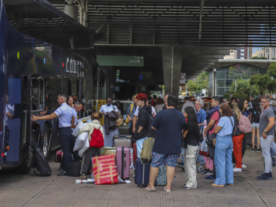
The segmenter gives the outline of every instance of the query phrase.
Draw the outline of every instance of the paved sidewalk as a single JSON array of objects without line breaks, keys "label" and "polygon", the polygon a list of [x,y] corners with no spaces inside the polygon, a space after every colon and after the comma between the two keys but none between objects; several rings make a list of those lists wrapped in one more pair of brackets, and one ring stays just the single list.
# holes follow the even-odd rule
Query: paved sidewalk
[{"label": "paved sidewalk", "polygon": [[[235,173],[235,185],[221,188],[216,188],[211,186],[213,180],[205,180],[203,174],[198,174],[198,189],[192,190],[183,190],[182,187],[184,183],[184,172],[179,168],[177,168],[176,178],[172,193],[166,193],[162,187],[157,187],[157,192],[148,192],[143,188],[138,188],[133,182],[133,178],[131,178],[132,184],[121,184],[115,185],[97,186],[89,184],[74,184],[77,178],[64,176],[60,177],[56,176],[59,163],[51,162],[52,176],[48,177],[37,177],[32,172],[27,175],[23,175],[7,172],[0,172],[0,207],[13,207],[20,206],[33,207],[52,206],[50,207],[61,206],[99,207],[116,206],[121,207],[125,206],[129,207],[133,206],[137,207],[158,206],[162,207],[173,206],[178,207],[189,206],[187,207],[197,206],[212,207],[217,206],[221,207],[228,206],[250,206],[254,207],[271,206],[276,206],[276,179],[269,181],[260,181],[256,179],[256,175],[262,173],[263,167],[263,162],[261,159],[261,153],[253,152],[248,149],[244,158],[244,163],[248,167],[241,173]],[[276,178],[276,173],[273,174]]]}]

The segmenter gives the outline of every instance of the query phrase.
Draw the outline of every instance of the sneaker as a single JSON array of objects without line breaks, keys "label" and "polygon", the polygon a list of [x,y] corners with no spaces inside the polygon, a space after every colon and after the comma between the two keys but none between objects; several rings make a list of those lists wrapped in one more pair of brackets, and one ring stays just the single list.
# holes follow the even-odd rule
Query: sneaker
[{"label": "sneaker", "polygon": [[59,167],[58,172],[63,172],[65,169],[61,167]]},{"label": "sneaker", "polygon": [[270,177],[270,174],[269,173],[265,173],[260,176],[257,176],[257,179],[260,180],[270,180],[274,177]]},{"label": "sneaker", "polygon": [[233,172],[242,172],[242,169],[240,168],[235,168],[237,167],[233,168]]},{"label": "sneaker", "polygon": [[261,149],[259,148],[255,151],[257,152],[261,152]]},{"label": "sneaker", "polygon": [[211,175],[212,176],[208,176],[204,179],[216,179],[216,177],[214,177]]},{"label": "sneaker", "polygon": [[252,148],[252,152],[255,152],[255,150],[256,149]]},{"label": "sneaker", "polygon": [[205,169],[200,173],[204,174],[207,173],[207,169]]},{"label": "sneaker", "polygon": [[247,168],[247,166],[243,164],[242,163],[242,168]]},{"label": "sneaker", "polygon": [[213,175],[213,172],[209,170],[207,170],[207,171],[204,175],[208,176]]},{"label": "sneaker", "polygon": [[273,176],[271,172],[269,174],[270,179],[271,178],[273,178]]}]

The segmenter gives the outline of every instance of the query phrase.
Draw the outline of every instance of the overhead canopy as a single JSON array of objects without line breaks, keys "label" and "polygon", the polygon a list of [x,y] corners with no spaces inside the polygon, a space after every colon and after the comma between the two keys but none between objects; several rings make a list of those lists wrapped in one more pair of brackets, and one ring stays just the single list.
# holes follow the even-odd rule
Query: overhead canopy
[{"label": "overhead canopy", "polygon": [[[95,45],[172,45],[185,45],[196,44],[210,46],[236,46],[240,45],[259,46],[275,46],[276,40],[275,30],[276,20],[276,0],[166,0],[90,0],[88,8],[88,27],[96,31]],[[62,11],[65,3],[64,0],[48,0]]]},{"label": "overhead canopy", "polygon": [[12,25],[19,31],[23,33],[53,44],[57,45],[64,48],[90,48],[93,44],[92,40],[93,34],[92,30],[90,30],[84,27],[76,21],[61,11],[45,0],[4,0],[8,18]]}]

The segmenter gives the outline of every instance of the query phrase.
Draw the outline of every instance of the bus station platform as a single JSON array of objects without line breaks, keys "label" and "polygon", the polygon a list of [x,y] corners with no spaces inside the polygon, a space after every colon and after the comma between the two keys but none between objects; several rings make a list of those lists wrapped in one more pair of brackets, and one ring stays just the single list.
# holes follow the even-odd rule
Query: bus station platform
[{"label": "bus station platform", "polygon": [[261,153],[252,152],[248,147],[243,161],[247,168],[241,173],[234,173],[234,186],[220,187],[211,187],[213,180],[206,180],[204,175],[198,172],[197,176],[198,188],[194,190],[185,190],[182,188],[184,183],[184,172],[179,168],[176,169],[176,178],[171,193],[166,193],[161,185],[155,192],[148,192],[144,188],[140,188],[135,185],[131,173],[131,184],[104,185],[98,186],[91,184],[75,184],[75,180],[80,178],[65,176],[59,177],[56,175],[60,163],[50,162],[53,174],[49,177],[37,177],[32,171],[27,175],[22,175],[15,172],[3,171],[0,172],[0,207],[15,207],[19,206],[30,207],[44,207],[48,206],[55,207],[65,206],[96,207],[139,207],[158,206],[163,207],[170,206],[181,207],[185,206],[192,207],[212,207],[217,206],[221,207],[238,206],[247,206],[256,207],[275,206],[276,199],[275,192],[276,179],[268,181],[257,180],[255,177],[263,172],[264,165],[261,157]]}]

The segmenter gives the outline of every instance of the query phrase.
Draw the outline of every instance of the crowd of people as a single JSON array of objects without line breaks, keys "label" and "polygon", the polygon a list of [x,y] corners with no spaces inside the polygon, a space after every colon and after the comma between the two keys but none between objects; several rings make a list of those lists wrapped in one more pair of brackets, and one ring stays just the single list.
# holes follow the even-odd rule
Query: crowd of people
[{"label": "crowd of people", "polygon": [[[132,141],[136,143],[137,151],[137,157],[139,158],[145,140],[151,136],[148,132],[155,129],[155,140],[152,151],[152,157],[150,173],[150,182],[146,189],[150,191],[155,190],[154,183],[159,171],[159,167],[164,164],[167,166],[167,184],[164,189],[169,193],[175,174],[175,168],[178,162],[184,164],[185,170],[185,182],[184,189],[192,189],[197,188],[197,170],[207,176],[206,179],[214,179],[213,187],[222,187],[226,185],[234,185],[234,181],[233,172],[241,172],[245,166],[242,161],[246,147],[246,137],[250,136],[250,133],[242,133],[240,129],[240,124],[247,118],[252,124],[252,151],[261,152],[265,160],[265,173],[257,177],[259,180],[270,180],[272,177],[270,146],[273,140],[275,117],[274,109],[270,107],[270,98],[267,96],[262,97],[260,102],[261,106],[257,103],[253,105],[253,109],[248,110],[248,100],[232,98],[228,103],[221,103],[221,98],[217,97],[213,97],[208,111],[204,110],[205,104],[203,100],[199,98],[192,102],[189,98],[185,98],[182,108],[178,106],[178,100],[176,96],[169,94],[165,95],[164,99],[155,97],[150,101],[146,94],[140,93],[132,96],[133,103],[130,104],[126,112],[128,131],[132,136]],[[57,117],[59,118],[59,130],[61,145],[64,154],[58,175],[66,175],[66,166],[73,160],[83,160],[82,175],[84,177],[91,167],[90,159],[84,158],[99,155],[99,149],[88,149],[81,159],[73,149],[76,138],[71,135],[73,130],[77,125],[78,113],[82,108],[81,102],[77,101],[73,102],[73,98],[62,94],[58,96],[59,107],[53,114],[42,116],[32,116],[32,121],[51,119]],[[120,113],[118,104],[112,104],[112,99],[108,98],[105,105],[102,105],[98,113],[93,113],[91,117],[92,121],[87,127],[82,130],[91,133],[92,129],[97,128],[102,132],[105,147],[113,147],[113,136],[119,133],[116,123],[107,120],[114,118],[118,118]],[[209,136],[215,137],[215,147],[208,147],[208,156],[199,155],[201,144]],[[105,124],[101,126],[99,120],[101,116],[105,116]],[[151,114],[153,118],[151,129],[149,126],[149,117]],[[205,165],[205,169],[197,167]],[[257,136],[257,141],[255,146],[255,136]],[[179,159],[179,157],[184,157],[184,159]]]}]

